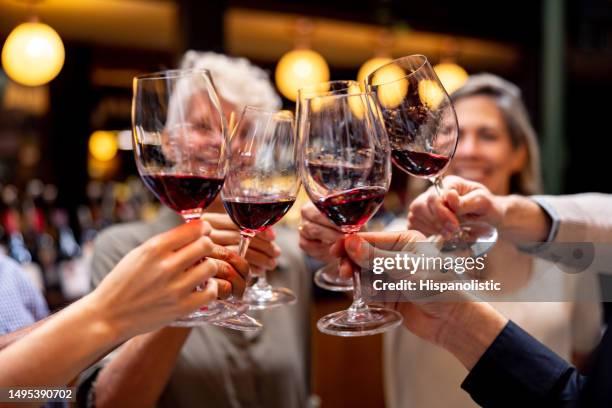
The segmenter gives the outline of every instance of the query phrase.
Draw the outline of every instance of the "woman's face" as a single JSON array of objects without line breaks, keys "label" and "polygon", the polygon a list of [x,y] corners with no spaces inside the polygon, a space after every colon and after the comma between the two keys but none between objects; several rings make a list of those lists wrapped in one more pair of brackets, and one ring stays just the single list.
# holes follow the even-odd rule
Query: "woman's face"
[{"label": "woman's face", "polygon": [[482,95],[461,98],[454,104],[458,118],[459,130],[459,140],[456,152],[448,170],[448,174],[452,174],[484,184],[491,192],[497,195],[506,195],[510,193],[510,180],[512,175],[519,172],[526,163],[526,150],[524,145],[513,148],[511,138],[501,112],[490,97]]}]

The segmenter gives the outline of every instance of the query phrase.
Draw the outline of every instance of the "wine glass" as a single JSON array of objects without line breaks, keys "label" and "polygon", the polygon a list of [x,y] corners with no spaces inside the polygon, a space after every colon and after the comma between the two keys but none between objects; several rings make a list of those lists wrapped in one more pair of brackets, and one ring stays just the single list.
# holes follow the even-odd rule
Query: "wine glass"
[{"label": "wine glass", "polygon": [[[458,125],[455,111],[448,95],[426,57],[422,55],[412,55],[397,59],[380,67],[366,77],[366,88],[374,92],[381,110],[391,147],[391,158],[394,164],[407,173],[416,177],[429,179],[433,184],[438,195],[441,195],[443,174],[454,155],[458,140]],[[438,235],[431,238],[438,243],[442,252],[466,253],[472,256],[481,256],[490,250],[497,240],[498,233],[495,227],[483,222],[462,222],[458,230],[447,240]]]},{"label": "wine glass", "polygon": [[[333,80],[335,81],[322,82],[304,87],[298,90],[298,96],[296,104],[296,130],[299,136],[300,122],[306,117],[301,112],[301,107],[305,100],[314,96],[337,94],[353,94],[362,92],[358,82],[353,80]],[[353,282],[352,278],[344,278],[338,275],[339,264],[339,260],[335,260],[320,268],[314,273],[314,281],[316,285],[324,289],[332,291],[349,292],[353,290]]]},{"label": "wine glass", "polygon": [[[253,107],[247,105],[238,121],[232,135],[229,152],[229,167],[222,193],[222,198],[225,209],[241,232],[239,255],[244,258],[251,239],[258,233],[265,231],[277,222],[289,211],[296,199],[300,186],[300,182],[297,157],[297,148],[293,114],[288,111],[269,111]],[[244,291],[243,302],[249,305],[251,309],[258,310],[294,303],[296,298],[292,291],[286,288],[274,288],[267,282],[265,270],[252,270],[250,275],[257,280]]]},{"label": "wine glass", "polygon": [[[370,93],[336,94],[317,96],[305,100],[302,107],[303,120],[300,127],[302,180],[307,193],[316,207],[346,234],[354,234],[371,218],[381,205],[389,187],[391,177],[390,150],[381,117]],[[359,270],[353,273],[353,302],[348,310],[333,313],[320,319],[316,326],[324,333],[340,336],[364,336],[383,332],[400,324],[403,318],[396,312],[390,309],[369,307],[363,299]]]},{"label": "wine glass", "polygon": [[[215,198],[223,186],[227,163],[227,127],[210,74],[207,70],[169,70],[135,77],[133,85],[132,118],[134,154],[137,167],[143,182],[162,203],[182,216],[186,223],[196,220]],[[206,323],[218,322],[245,312],[248,306],[216,301],[201,309],[172,323],[173,326],[196,326]]]}]

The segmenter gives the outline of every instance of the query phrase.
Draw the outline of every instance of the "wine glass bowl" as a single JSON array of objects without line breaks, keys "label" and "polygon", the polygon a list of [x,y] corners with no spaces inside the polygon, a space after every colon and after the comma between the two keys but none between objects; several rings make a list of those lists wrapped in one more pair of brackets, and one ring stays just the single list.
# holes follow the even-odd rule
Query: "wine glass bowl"
[{"label": "wine glass bowl", "polygon": [[[257,233],[264,231],[276,223],[289,211],[296,199],[300,186],[296,139],[293,114],[288,111],[269,111],[247,106],[238,121],[232,135],[229,152],[229,167],[222,193],[224,207],[241,232],[239,254],[244,257],[250,241]],[[253,309],[265,309],[295,303],[296,297],[288,288],[275,288],[268,283],[265,271],[252,271],[251,275],[257,281],[252,285],[248,286],[242,300]]]}]

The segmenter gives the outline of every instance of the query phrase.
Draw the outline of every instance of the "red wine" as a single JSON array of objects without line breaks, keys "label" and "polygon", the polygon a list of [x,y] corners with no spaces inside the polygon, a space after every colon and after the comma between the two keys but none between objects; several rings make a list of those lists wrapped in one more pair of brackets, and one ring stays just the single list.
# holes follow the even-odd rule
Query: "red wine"
[{"label": "red wine", "polygon": [[333,222],[340,227],[357,227],[355,228],[346,228],[346,232],[358,230],[360,226],[367,222],[378,209],[382,203],[386,193],[386,189],[379,187],[360,187],[326,197],[314,202],[318,209],[322,212]]},{"label": "red wine", "polygon": [[280,220],[291,207],[295,201],[295,198],[283,198],[269,201],[242,199],[229,199],[223,201],[224,207],[234,222],[245,232],[252,234],[263,231]]},{"label": "red wine", "polygon": [[432,153],[411,151],[409,150],[398,150],[394,149],[391,153],[392,162],[397,166],[407,172],[415,176],[422,177],[428,177],[437,175],[447,164],[450,158],[449,157]]},{"label": "red wine", "polygon": [[204,209],[213,201],[219,192],[223,185],[224,179],[204,176],[184,174],[143,174],[142,178],[145,184],[155,195],[161,202],[176,212],[181,213],[191,210],[200,208]]}]

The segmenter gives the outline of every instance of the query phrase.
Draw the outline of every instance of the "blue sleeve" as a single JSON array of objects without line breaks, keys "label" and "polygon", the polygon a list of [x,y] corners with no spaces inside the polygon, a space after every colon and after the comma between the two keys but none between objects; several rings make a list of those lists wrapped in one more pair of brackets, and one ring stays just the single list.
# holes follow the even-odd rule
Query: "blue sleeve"
[{"label": "blue sleeve", "polygon": [[576,405],[585,382],[585,377],[581,376],[575,368],[520,328],[510,321],[483,355],[460,386],[471,395],[475,402],[484,407],[571,407]]}]

